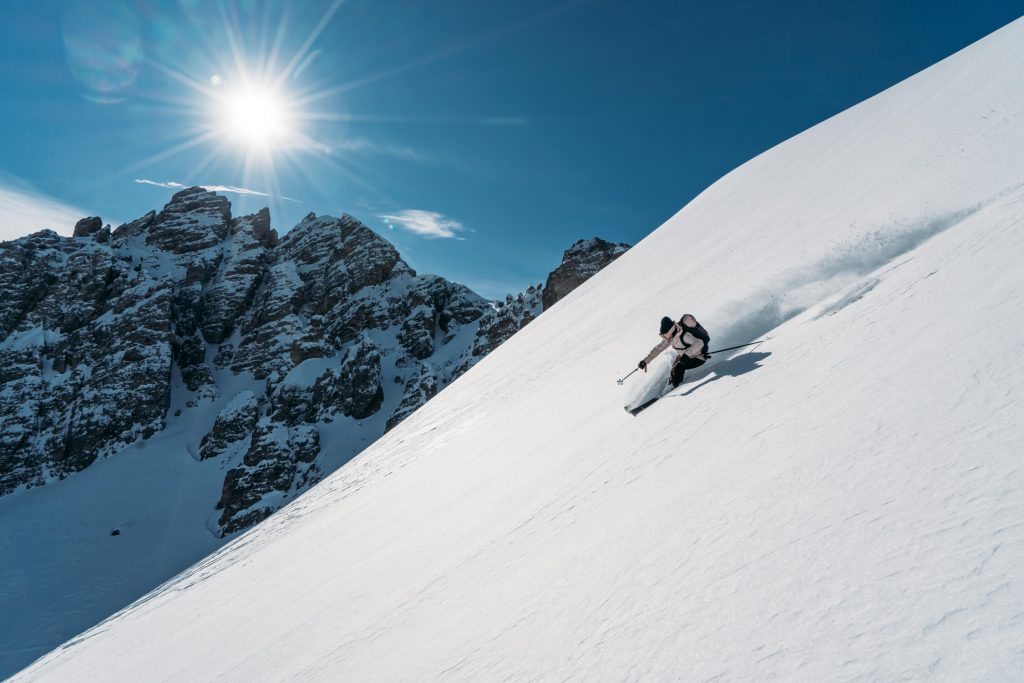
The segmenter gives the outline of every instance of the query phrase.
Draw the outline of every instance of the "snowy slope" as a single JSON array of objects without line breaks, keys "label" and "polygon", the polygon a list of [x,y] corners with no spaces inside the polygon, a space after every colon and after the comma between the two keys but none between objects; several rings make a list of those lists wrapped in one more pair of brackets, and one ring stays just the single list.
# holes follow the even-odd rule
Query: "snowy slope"
[{"label": "snowy slope", "polygon": [[[1019,21],[907,81],[779,146],[724,177],[654,233],[496,351],[410,418],[295,503],[135,604],[40,660],[14,680],[226,678],[232,680],[576,680],[752,678],[1010,680],[1024,676],[1024,514],[1022,321],[1024,213],[1024,21]],[[769,334],[769,342],[718,364],[634,419],[621,406],[644,383],[615,384],[655,342],[659,317],[694,312],[720,347]]]}]

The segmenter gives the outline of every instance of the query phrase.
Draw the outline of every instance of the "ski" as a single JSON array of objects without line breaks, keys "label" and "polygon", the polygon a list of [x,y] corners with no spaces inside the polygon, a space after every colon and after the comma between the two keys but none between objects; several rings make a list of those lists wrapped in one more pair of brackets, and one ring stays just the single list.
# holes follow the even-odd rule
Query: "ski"
[{"label": "ski", "polygon": [[662,391],[662,392],[647,400],[643,403],[632,408],[628,407],[623,408],[633,416],[635,416],[652,405],[660,399],[668,395],[676,387],[666,386]]},{"label": "ski", "polygon": [[657,402],[661,397],[659,396],[654,398],[653,398],[642,404],[634,408],[624,408],[627,412],[634,416],[638,415],[642,411]]}]

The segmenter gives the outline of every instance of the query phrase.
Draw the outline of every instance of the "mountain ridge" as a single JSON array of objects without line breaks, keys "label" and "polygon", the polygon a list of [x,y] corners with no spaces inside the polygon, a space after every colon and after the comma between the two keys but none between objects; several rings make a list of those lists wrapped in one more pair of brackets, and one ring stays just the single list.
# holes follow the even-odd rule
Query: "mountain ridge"
[{"label": "mountain ridge", "polygon": [[[141,438],[149,439],[164,429],[173,402],[175,417],[201,407],[228,405],[190,452],[205,460],[238,451],[238,441],[250,441],[245,454],[225,475],[218,523],[221,535],[241,530],[272,513],[278,504],[260,505],[270,494],[291,498],[323,476],[318,426],[342,417],[366,421],[388,404],[383,429],[392,428],[542,311],[541,285],[494,305],[465,287],[432,275],[419,275],[403,261],[394,246],[347,213],[338,218],[309,214],[281,238],[272,226],[268,209],[235,218],[227,198],[197,186],[177,191],[163,208],[112,229],[95,216],[79,220],[70,239],[45,231],[2,245],[0,288],[7,310],[0,309],[0,353],[9,369],[1,378],[0,413],[12,421],[0,444],[0,494],[69,476]],[[563,258],[563,270],[577,260],[610,263],[627,245],[607,254],[608,243],[591,241],[601,253],[582,247]],[[253,380],[234,397],[220,395],[226,373]],[[319,374],[297,383],[293,371],[305,363],[317,365]],[[367,336],[370,330],[395,331],[394,340]],[[233,401],[244,394],[246,408],[240,415]],[[364,445],[349,447],[352,456]],[[42,347],[30,340],[42,336]]]}]

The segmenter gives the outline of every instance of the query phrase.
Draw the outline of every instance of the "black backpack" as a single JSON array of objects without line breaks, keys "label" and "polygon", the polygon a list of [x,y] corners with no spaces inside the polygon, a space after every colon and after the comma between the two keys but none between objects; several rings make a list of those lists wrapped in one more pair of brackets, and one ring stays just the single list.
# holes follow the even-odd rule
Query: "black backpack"
[{"label": "black backpack", "polygon": [[[705,345],[704,352],[708,351],[710,347],[710,338],[707,332],[692,314],[685,314],[680,319],[677,324],[683,329],[684,333],[689,332],[694,336],[702,339]],[[683,319],[688,315],[694,319],[695,325],[692,327],[684,326]]]}]

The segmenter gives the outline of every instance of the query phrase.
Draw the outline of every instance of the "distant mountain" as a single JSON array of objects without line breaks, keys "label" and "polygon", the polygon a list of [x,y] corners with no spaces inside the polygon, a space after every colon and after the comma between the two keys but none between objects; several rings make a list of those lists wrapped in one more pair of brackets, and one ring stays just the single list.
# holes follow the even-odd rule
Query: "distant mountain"
[{"label": "distant mountain", "polygon": [[[47,230],[0,245],[0,447],[0,495],[70,476],[140,440],[153,440],[162,449],[187,449],[196,460],[217,462],[224,472],[220,498],[208,502],[219,511],[210,529],[222,536],[260,521],[392,428],[565,294],[627,248],[595,239],[575,243],[548,282],[495,303],[437,275],[417,275],[390,243],[349,215],[335,218],[310,214],[281,238],[272,227],[268,209],[236,218],[227,199],[197,186],[177,193],[163,209],[111,230],[97,216],[80,220],[71,239]],[[189,428],[164,437],[168,422],[187,423]]]}]

